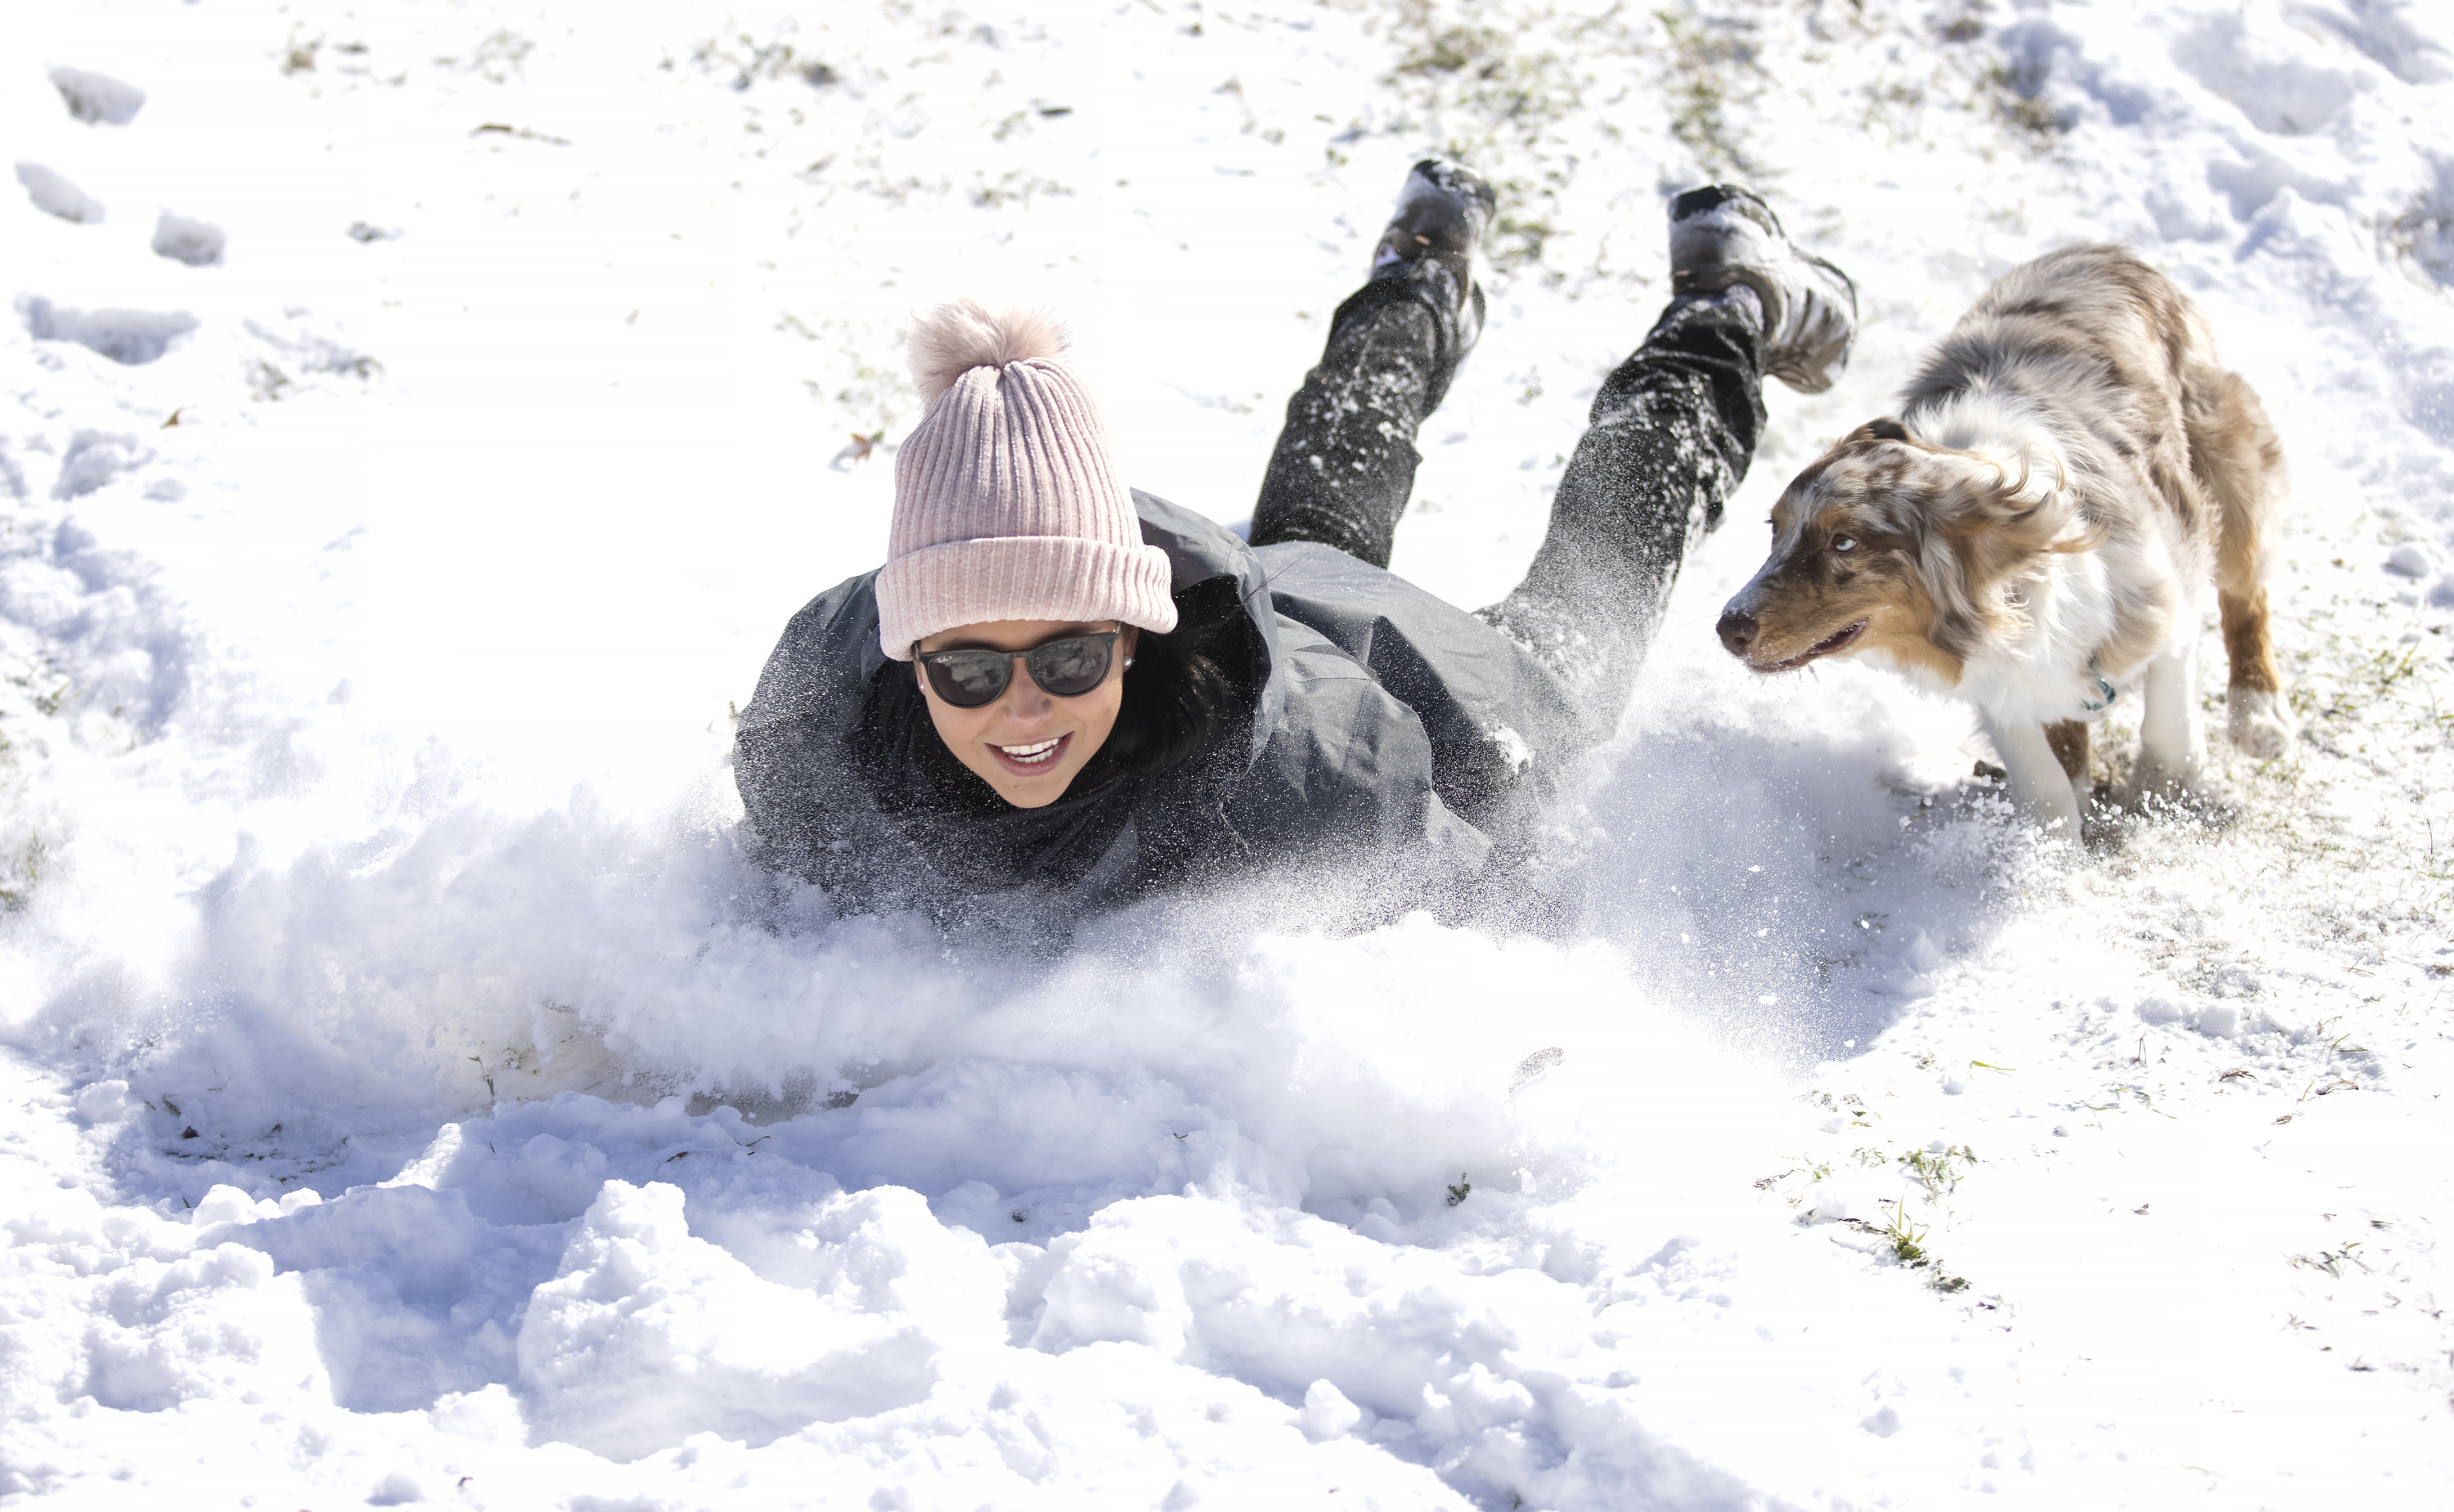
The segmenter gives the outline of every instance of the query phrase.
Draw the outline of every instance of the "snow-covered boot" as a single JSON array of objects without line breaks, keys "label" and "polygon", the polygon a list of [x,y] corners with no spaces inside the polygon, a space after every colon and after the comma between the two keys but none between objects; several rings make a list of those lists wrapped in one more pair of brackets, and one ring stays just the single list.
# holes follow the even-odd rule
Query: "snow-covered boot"
[{"label": "snow-covered boot", "polygon": [[1684,191],[1669,207],[1672,288],[1679,294],[1708,294],[1741,284],[1754,291],[1762,308],[1766,371],[1800,392],[1826,391],[1845,368],[1858,323],[1854,283],[1833,264],[1800,250],[1788,240],[1771,208],[1755,192],[1736,185],[1716,185]]},{"label": "snow-covered boot", "polygon": [[1376,280],[1405,275],[1424,280],[1446,298],[1455,314],[1460,355],[1474,345],[1483,322],[1484,294],[1473,277],[1472,260],[1496,212],[1496,195],[1488,183],[1460,164],[1429,157],[1414,165],[1403,187],[1396,211],[1374,250],[1371,277]]}]

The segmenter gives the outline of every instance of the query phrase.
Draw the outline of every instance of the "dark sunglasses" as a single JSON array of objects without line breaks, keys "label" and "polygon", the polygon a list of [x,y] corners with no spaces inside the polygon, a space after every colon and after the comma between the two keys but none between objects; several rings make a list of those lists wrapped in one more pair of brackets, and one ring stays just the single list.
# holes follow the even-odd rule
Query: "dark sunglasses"
[{"label": "dark sunglasses", "polygon": [[982,707],[998,700],[1010,686],[1013,662],[1021,659],[1036,686],[1053,697],[1075,697],[1090,692],[1107,679],[1119,630],[1054,639],[1023,652],[979,648],[955,648],[924,652],[915,643],[914,653],[935,693],[948,705],[962,708]]}]

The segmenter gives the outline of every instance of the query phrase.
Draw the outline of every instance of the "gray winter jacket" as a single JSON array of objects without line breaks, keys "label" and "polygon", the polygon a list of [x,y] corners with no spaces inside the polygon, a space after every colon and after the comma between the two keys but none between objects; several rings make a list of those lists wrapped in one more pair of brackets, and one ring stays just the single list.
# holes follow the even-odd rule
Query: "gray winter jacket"
[{"label": "gray winter jacket", "polygon": [[935,734],[909,666],[881,652],[873,571],[824,592],[792,619],[737,726],[734,773],[762,863],[820,884],[839,908],[920,906],[942,914],[948,902],[989,894],[1057,895],[1093,907],[1254,867],[1322,858],[1389,864],[1413,875],[1469,873],[1528,839],[1531,816],[1579,741],[1578,723],[1555,676],[1513,641],[1470,613],[1329,547],[1302,542],[1254,549],[1208,519],[1136,490],[1143,539],[1168,552],[1185,636],[1227,671],[1236,706],[1194,757],[1164,772],[1131,773],[1101,752],[1052,806],[1014,809],[956,762]]}]

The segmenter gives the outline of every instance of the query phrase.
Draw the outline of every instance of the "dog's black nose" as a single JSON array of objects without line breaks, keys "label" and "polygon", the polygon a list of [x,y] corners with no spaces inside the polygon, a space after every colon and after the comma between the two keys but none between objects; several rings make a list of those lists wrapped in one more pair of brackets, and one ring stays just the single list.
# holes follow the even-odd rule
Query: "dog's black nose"
[{"label": "dog's black nose", "polygon": [[1717,632],[1725,648],[1734,656],[1744,656],[1759,635],[1760,627],[1755,616],[1732,608],[1725,612],[1718,622]]}]

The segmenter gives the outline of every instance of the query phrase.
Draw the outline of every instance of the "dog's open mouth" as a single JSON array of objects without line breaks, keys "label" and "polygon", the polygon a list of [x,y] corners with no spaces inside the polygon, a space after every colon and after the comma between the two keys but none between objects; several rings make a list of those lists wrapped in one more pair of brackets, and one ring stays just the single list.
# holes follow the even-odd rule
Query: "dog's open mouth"
[{"label": "dog's open mouth", "polygon": [[1867,628],[1870,621],[1861,620],[1810,647],[1804,651],[1780,662],[1757,666],[1755,670],[1769,673],[1797,669],[1819,658],[1842,650],[1859,639]]}]

